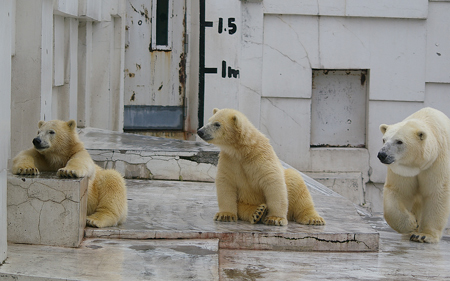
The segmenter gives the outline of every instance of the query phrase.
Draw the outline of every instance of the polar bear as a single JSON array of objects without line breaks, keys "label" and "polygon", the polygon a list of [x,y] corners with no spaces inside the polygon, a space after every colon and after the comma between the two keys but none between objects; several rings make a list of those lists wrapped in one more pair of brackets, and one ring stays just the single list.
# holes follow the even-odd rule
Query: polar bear
[{"label": "polar bear", "polygon": [[287,224],[290,219],[302,224],[323,225],[325,221],[315,210],[312,198],[301,176],[296,170],[283,168],[267,138],[253,126],[243,114],[233,109],[220,109],[215,108],[212,116],[207,124],[198,130],[198,135],[204,140],[220,147],[219,161],[217,169],[216,184],[219,211],[213,218],[218,221],[237,221],[237,219],[248,221],[253,224],[261,221],[268,225],[275,225],[282,226]]},{"label": "polar bear", "polygon": [[125,221],[127,216],[127,193],[124,179],[116,170],[105,170],[95,164],[79,138],[76,129],[76,121],[72,120],[66,122],[59,120],[54,120],[50,121],[40,121],[38,124],[39,129],[38,134],[32,141],[34,147],[20,152],[13,160],[12,173],[18,175],[37,175],[41,171],[57,172],[58,177],[89,177],[87,212],[87,225],[97,227],[115,226]]},{"label": "polar bear", "polygon": [[430,108],[424,108],[409,116],[401,122],[391,125],[380,124],[380,129],[383,134],[383,146],[377,155],[380,161],[388,166],[388,171],[383,194],[384,216],[388,224],[397,232],[410,235],[410,241],[434,243],[438,242],[446,225],[450,210],[450,119],[440,111]]}]

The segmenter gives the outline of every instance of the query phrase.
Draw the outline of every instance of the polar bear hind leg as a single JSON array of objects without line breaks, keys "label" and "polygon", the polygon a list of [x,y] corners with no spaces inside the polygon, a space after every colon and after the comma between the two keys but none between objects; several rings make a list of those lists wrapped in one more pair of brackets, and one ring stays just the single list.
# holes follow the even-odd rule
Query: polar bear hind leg
[{"label": "polar bear hind leg", "polygon": [[298,223],[309,225],[325,225],[325,220],[316,212],[312,198],[301,175],[295,170],[291,169],[286,169],[285,172],[286,186],[287,184],[289,202],[288,217],[289,220],[294,220]]},{"label": "polar bear hind leg", "polygon": [[238,204],[238,215],[239,219],[244,221],[248,221],[253,224],[255,224],[261,221],[266,216],[267,212],[267,204],[253,205],[240,202]]},{"label": "polar bear hind leg", "polygon": [[[117,226],[125,221],[127,216],[127,199],[125,183],[120,174],[114,170],[108,170],[98,169],[96,175],[95,179],[91,187],[92,188],[91,192],[96,195],[96,203],[98,205],[90,210],[94,213],[88,213],[87,220],[87,225],[97,227]],[[93,203],[92,202],[88,202],[88,206]]]}]

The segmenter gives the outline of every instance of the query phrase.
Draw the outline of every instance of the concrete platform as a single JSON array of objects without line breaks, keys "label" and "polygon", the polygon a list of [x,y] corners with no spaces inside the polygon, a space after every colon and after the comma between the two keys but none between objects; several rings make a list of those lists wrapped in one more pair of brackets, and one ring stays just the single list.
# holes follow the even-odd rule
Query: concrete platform
[{"label": "concrete platform", "polygon": [[[141,239],[196,239],[219,238],[221,248],[242,249],[311,251],[378,251],[378,234],[360,219],[351,202],[305,175],[305,180],[314,198],[317,208],[328,223],[324,226],[304,226],[292,223],[285,227],[274,227],[261,224],[253,225],[244,222],[230,223],[219,223],[212,220],[214,214],[218,211],[216,195],[213,184],[178,182],[128,181],[129,193],[129,220],[123,226],[105,229],[87,228],[85,237]],[[219,148],[204,142],[183,141],[87,128],[80,131],[80,137],[96,163],[107,168],[115,168],[127,178],[162,179],[178,180],[191,179],[198,181],[214,182]]]},{"label": "concrete platform", "polygon": [[450,237],[445,235],[439,244],[422,244],[411,241],[389,228],[380,213],[373,216],[361,214],[362,219],[380,234],[380,248],[378,252],[304,252],[282,251],[240,250],[218,249],[218,239],[195,240],[160,240],[100,239],[96,238],[86,239],[78,249],[47,246],[9,244],[8,249],[8,258],[5,264],[0,266],[0,280],[37,281],[72,280],[122,280],[126,281],[141,280],[262,280],[400,280],[450,280]]},{"label": "concrete platform", "polygon": [[113,168],[120,172],[125,178],[149,179],[172,180],[199,181],[206,181],[213,182],[215,178],[219,151],[218,147],[202,142],[186,141],[123,133],[91,128],[86,128],[79,131],[80,138],[96,163],[105,168]]},{"label": "concrete platform", "polygon": [[[126,224],[116,228],[98,229],[85,229],[88,236],[77,249],[47,246],[8,244],[8,260],[0,268],[0,280],[167,280],[403,280],[450,280],[450,237],[445,235],[439,244],[421,244],[413,242],[393,231],[379,214],[372,216],[309,177],[305,178],[319,212],[327,221],[327,225],[320,227],[304,226],[292,223],[285,227],[253,225],[244,222],[232,223],[213,222],[211,217],[218,210],[213,183],[177,181],[128,180],[130,216]],[[93,129],[82,137],[89,151],[96,153],[98,163],[112,166],[132,168],[136,164],[139,169],[127,171],[128,175],[151,168],[155,171],[170,170],[169,177],[177,180],[185,172],[194,178],[207,169],[214,176],[214,153],[217,157],[218,149],[203,143],[185,142],[118,133],[111,134]],[[329,246],[333,244],[345,246],[337,250],[310,251],[311,245]],[[349,245],[364,249],[371,245],[372,251],[358,251],[342,252],[350,249]],[[365,242],[378,237],[377,244]],[[248,247],[273,250],[247,250]],[[158,167],[164,161],[170,165]],[[158,238],[184,238],[190,239],[158,239]]]},{"label": "concrete platform", "polygon": [[220,250],[219,262],[220,280],[227,280],[405,280],[419,280],[423,281],[436,280],[450,280],[450,237],[445,235],[439,244],[423,244],[410,241],[390,228],[379,213],[373,216],[367,215],[362,216],[364,220],[380,233],[380,252],[360,253],[316,252],[291,252],[271,251],[270,253],[262,251],[234,250]]},{"label": "concrete platform", "polygon": [[44,172],[37,176],[19,176],[8,173],[7,184],[7,236],[9,242],[58,246],[69,247],[78,247],[83,239],[86,222],[88,182],[88,178],[64,179],[57,177],[55,173]]},{"label": "concrete platform", "polygon": [[79,248],[64,248],[48,246],[8,244],[8,258],[4,264],[0,266],[0,280],[16,280],[20,281],[31,280],[47,281],[52,280],[75,280],[104,281],[127,280],[131,281],[146,280],[218,280],[218,240],[211,240],[124,240],[102,239],[86,239]]},{"label": "concrete platform", "polygon": [[379,234],[360,218],[352,204],[346,199],[338,195],[325,195],[318,190],[310,189],[317,209],[327,222],[326,226],[309,226],[291,222],[286,226],[269,226],[241,221],[235,223],[217,222],[213,220],[214,215],[218,210],[214,183],[162,181],[134,180],[127,180],[129,214],[127,222],[121,226],[101,229],[95,228],[86,228],[85,236],[89,238],[157,239],[204,239],[217,238],[220,242],[220,249],[278,250],[299,251],[349,251],[353,252],[364,251],[378,251]]}]

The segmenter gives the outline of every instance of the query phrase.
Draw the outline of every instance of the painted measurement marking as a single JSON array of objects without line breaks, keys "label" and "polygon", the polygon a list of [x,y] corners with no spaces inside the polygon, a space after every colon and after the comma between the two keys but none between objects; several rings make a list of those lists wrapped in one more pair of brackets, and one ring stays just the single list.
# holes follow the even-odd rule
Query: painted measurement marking
[{"label": "painted measurement marking", "polygon": [[[230,35],[234,34],[237,30],[237,25],[233,22],[235,22],[235,18],[228,18],[228,32]],[[227,29],[225,28],[223,28],[223,18],[219,18],[218,27],[218,32],[220,35],[223,31],[227,31]]]},{"label": "painted measurement marking", "polygon": [[[231,68],[229,65],[227,69],[227,65],[226,61],[222,60],[222,70],[221,74],[222,78],[240,78],[239,74],[239,70]],[[231,36],[232,35],[237,32],[237,25],[233,22],[235,22],[235,18],[228,18],[228,32]],[[217,74],[218,72],[218,68],[216,68],[204,67],[204,73],[207,74]],[[227,28],[223,28],[223,18],[219,18],[218,25],[218,32],[220,35],[223,31],[227,31]],[[214,25],[212,21],[205,21],[204,23],[204,27],[213,27]]]},{"label": "painted measurement marking", "polygon": [[[220,68],[216,67],[205,67],[205,31],[207,27],[214,27],[214,23],[211,21],[206,21],[205,16],[205,12],[206,0],[199,0],[200,8],[200,31],[199,62],[199,73],[198,112],[198,116],[199,128],[203,126],[204,112],[205,88],[205,74],[218,74]],[[236,22],[236,18],[232,17],[228,18],[223,18],[219,17],[217,27],[216,26],[218,34],[234,35],[238,29]],[[238,69],[231,66],[224,60],[221,61],[221,72],[220,74],[223,79],[229,79],[233,78],[238,79],[240,78],[240,73]]]},{"label": "painted measurement marking", "polygon": [[[222,61],[222,78],[226,78],[228,75],[228,78],[238,78],[239,76],[239,70],[234,69],[229,66],[227,67],[226,61]],[[227,72],[228,69],[228,74]]]}]

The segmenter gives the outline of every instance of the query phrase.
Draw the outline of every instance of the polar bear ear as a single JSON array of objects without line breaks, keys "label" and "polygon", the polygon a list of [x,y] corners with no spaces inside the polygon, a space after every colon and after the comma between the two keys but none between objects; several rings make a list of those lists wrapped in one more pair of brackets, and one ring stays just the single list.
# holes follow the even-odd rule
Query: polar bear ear
[{"label": "polar bear ear", "polygon": [[389,126],[385,124],[381,124],[383,125],[379,125],[381,126],[379,127],[381,132],[382,132],[384,135],[386,131],[388,127]]},{"label": "polar bear ear", "polygon": [[67,124],[70,129],[73,130],[76,128],[76,121],[72,119],[72,120],[67,121]]},{"label": "polar bear ear", "polygon": [[46,122],[42,120],[38,122],[38,128],[42,128],[40,127]]},{"label": "polar bear ear", "polygon": [[420,140],[424,140],[428,137],[427,136],[426,132],[422,131],[418,131],[417,133],[417,137],[418,136]]},{"label": "polar bear ear", "polygon": [[218,108],[214,108],[213,111],[213,115],[220,110]]},{"label": "polar bear ear", "polygon": [[238,127],[240,126],[240,121],[237,115],[233,115],[231,118],[237,128]]}]

